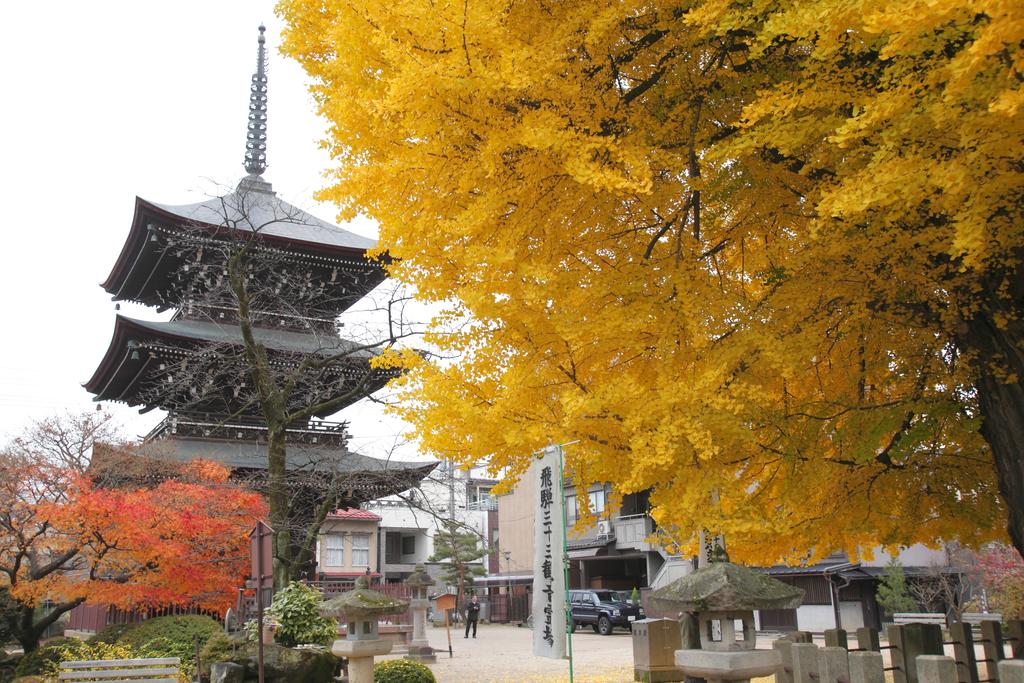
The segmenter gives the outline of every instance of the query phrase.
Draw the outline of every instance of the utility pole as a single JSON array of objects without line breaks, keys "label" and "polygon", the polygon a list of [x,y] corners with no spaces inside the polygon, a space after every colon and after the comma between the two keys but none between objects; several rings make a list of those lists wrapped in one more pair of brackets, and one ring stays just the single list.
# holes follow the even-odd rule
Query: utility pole
[{"label": "utility pole", "polygon": [[447,462],[449,485],[449,518],[451,522],[455,523],[455,464],[454,459],[449,459]]}]

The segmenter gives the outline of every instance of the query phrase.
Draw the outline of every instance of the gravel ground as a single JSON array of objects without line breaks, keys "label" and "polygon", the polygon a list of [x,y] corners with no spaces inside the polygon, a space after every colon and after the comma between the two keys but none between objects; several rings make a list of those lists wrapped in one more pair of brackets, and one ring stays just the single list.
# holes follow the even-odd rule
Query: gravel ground
[{"label": "gravel ground", "polygon": [[[437,662],[430,665],[439,683],[555,683],[569,680],[569,662],[536,657],[532,653],[532,632],[529,628],[495,624],[480,624],[476,638],[464,639],[460,624],[452,627],[452,658],[448,654],[448,643],[445,628],[427,627],[428,642],[437,650]],[[574,681],[580,683],[625,683],[633,680],[632,659],[632,640],[629,632],[618,628],[611,636],[601,636],[588,630],[575,633],[572,640],[573,649]]]}]

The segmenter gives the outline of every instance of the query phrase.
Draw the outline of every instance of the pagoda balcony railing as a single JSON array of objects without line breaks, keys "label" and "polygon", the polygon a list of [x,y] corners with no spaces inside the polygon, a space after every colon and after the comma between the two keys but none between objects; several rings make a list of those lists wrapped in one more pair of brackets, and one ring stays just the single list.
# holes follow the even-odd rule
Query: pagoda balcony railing
[{"label": "pagoda balcony railing", "polygon": [[[250,312],[252,322],[255,326],[273,329],[282,329],[292,331],[325,333],[336,337],[340,324],[337,319],[258,309]],[[176,314],[175,319],[206,321],[235,325],[239,324],[239,312],[237,307],[207,303],[186,302],[185,306]]]},{"label": "pagoda balcony railing", "polygon": [[[166,416],[144,439],[148,441],[169,436],[248,441],[265,440],[266,424],[258,418],[242,416],[222,420],[218,420],[216,416],[204,416],[173,414]],[[347,422],[331,422],[318,420],[291,426],[286,431],[288,443],[323,445],[345,448],[348,441]]]}]

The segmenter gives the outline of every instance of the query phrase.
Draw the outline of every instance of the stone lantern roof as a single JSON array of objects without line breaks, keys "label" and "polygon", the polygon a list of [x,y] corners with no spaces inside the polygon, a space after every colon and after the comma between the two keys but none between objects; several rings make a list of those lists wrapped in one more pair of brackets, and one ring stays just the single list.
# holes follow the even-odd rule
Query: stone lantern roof
[{"label": "stone lantern roof", "polygon": [[401,613],[407,610],[409,606],[409,601],[401,598],[395,598],[373,590],[369,589],[366,576],[359,576],[356,581],[356,585],[354,589],[322,603],[320,610],[323,616],[340,617],[346,620],[360,620]]},{"label": "stone lantern roof", "polygon": [[425,570],[423,564],[417,564],[414,571],[404,582],[407,586],[413,589],[424,589],[435,584],[435,582]]},{"label": "stone lantern roof", "polygon": [[664,611],[691,612],[701,613],[796,608],[801,604],[804,591],[746,567],[726,561],[714,562],[651,593],[647,601],[651,608]]}]

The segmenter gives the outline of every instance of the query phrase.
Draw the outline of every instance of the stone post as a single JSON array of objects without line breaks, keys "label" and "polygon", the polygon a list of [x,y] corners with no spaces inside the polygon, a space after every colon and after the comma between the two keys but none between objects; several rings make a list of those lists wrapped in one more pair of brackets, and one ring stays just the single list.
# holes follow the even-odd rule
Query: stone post
[{"label": "stone post", "polygon": [[837,629],[828,629],[824,631],[825,647],[838,647],[848,649],[848,637],[847,632],[843,629],[835,628]]},{"label": "stone post", "polygon": [[417,564],[415,570],[408,578],[405,583],[410,588],[412,593],[410,601],[413,619],[413,633],[406,659],[422,662],[433,662],[437,660],[433,649],[429,644],[426,634],[426,614],[429,604],[427,588],[435,583],[426,572],[422,564]]},{"label": "stone post", "polygon": [[891,650],[894,683],[918,683],[916,660],[921,655],[943,655],[943,642],[941,625],[912,623],[904,625],[893,625],[889,627],[888,633]]},{"label": "stone post", "polygon": [[959,683],[978,683],[977,663],[972,628],[971,624],[960,622],[950,624],[949,631],[953,642],[954,656],[957,662],[958,676]]},{"label": "stone post", "polygon": [[822,649],[819,654],[819,683],[847,683],[850,679],[848,659],[848,652],[845,647],[829,646]]},{"label": "stone post", "polygon": [[1024,659],[1016,659],[1012,660],[1003,660],[998,663],[998,668],[1000,679],[1003,683],[1024,683]]},{"label": "stone post", "polygon": [[1004,652],[1000,621],[988,620],[981,622],[980,626],[982,638],[983,650],[985,655],[987,679],[991,682],[999,682],[999,677],[998,662],[1004,659]]},{"label": "stone post", "polygon": [[796,683],[810,683],[819,679],[819,664],[818,647],[812,643],[795,643],[792,647],[792,658],[793,678]]},{"label": "stone post", "polygon": [[850,652],[849,659],[850,679],[851,683],[885,683],[885,676],[881,652],[873,651],[863,651],[861,652]]},{"label": "stone post", "polygon": [[921,655],[916,658],[916,672],[920,683],[955,683],[957,679],[955,659],[940,655]]}]

